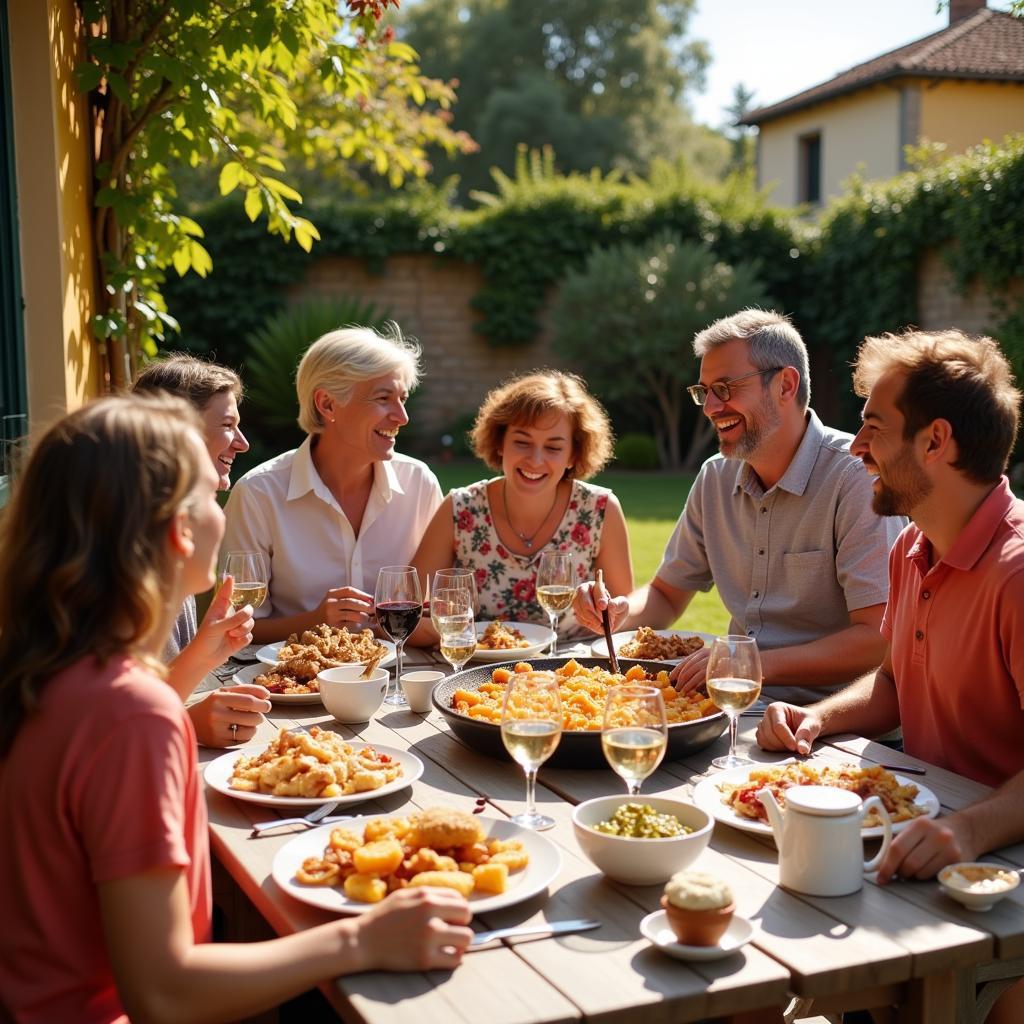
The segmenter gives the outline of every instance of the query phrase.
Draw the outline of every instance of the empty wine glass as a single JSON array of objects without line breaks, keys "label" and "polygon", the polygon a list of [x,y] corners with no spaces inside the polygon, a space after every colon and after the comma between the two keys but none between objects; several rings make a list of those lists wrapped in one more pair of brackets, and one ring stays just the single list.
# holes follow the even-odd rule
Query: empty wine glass
[{"label": "empty wine glass", "polygon": [[626,781],[630,797],[638,795],[643,781],[657,768],[663,758],[667,743],[667,721],[663,697],[658,687],[630,684],[610,688],[606,698],[602,735],[602,746],[605,756],[613,770]]},{"label": "empty wine glass", "polygon": [[543,551],[537,569],[536,591],[537,599],[541,606],[548,614],[552,631],[552,639],[549,654],[553,658],[557,652],[557,627],[560,613],[571,605],[574,594],[573,559],[570,553],[558,551]]},{"label": "empty wine glass", "polygon": [[[478,609],[478,602],[474,570],[463,568],[449,568],[437,570],[429,584],[431,595],[441,590],[450,589],[467,589],[471,596],[471,609],[475,617]],[[440,636],[440,629],[431,601],[430,606],[432,623]]]},{"label": "empty wine glass", "polygon": [[455,671],[459,671],[474,654],[476,647],[476,639],[472,601],[472,595],[468,589],[455,589],[446,588],[435,590],[431,598],[431,616],[435,623],[440,639],[440,650],[442,655]]},{"label": "empty wine glass", "polygon": [[418,574],[412,566],[384,566],[379,572],[375,592],[375,615],[382,629],[396,644],[396,669],[394,685],[389,681],[384,703],[392,706],[407,707],[408,703],[400,686],[403,664],[404,643],[419,622],[422,612],[422,598]]},{"label": "empty wine glass", "polygon": [[525,812],[511,817],[511,821],[524,827],[539,831],[553,827],[555,822],[553,818],[537,813],[535,803],[535,786],[538,769],[554,752],[560,742],[563,720],[557,680],[553,672],[515,672],[507,684],[502,713],[501,726],[502,740],[509,754],[524,769],[527,783],[527,808]]},{"label": "empty wine glass", "polygon": [[762,670],[756,641],[753,637],[729,635],[716,637],[711,646],[706,671],[706,683],[708,694],[717,707],[724,711],[728,717],[730,742],[728,755],[713,759],[711,763],[716,768],[728,769],[752,763],[749,758],[736,754],[737,721],[741,712],[751,706],[759,698],[762,682]]},{"label": "empty wine glass", "polygon": [[227,551],[221,558],[221,579],[229,575],[234,579],[230,602],[235,612],[247,604],[255,609],[261,606],[267,598],[269,576],[262,552],[249,550]]}]

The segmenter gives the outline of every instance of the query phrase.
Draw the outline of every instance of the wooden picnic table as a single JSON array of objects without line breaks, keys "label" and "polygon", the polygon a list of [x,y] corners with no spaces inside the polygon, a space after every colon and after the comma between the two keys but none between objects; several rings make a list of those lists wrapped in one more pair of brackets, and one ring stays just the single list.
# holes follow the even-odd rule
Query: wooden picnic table
[{"label": "wooden picnic table", "polygon": [[[599,930],[556,938],[511,940],[467,954],[455,972],[363,973],[323,985],[322,991],[343,1020],[371,1024],[555,1024],[578,1021],[625,1024],[641,1013],[649,1024],[692,1021],[785,1004],[793,996],[814,1000],[814,1013],[883,1005],[898,1005],[898,1020],[910,1024],[949,1024],[979,1020],[996,994],[1024,972],[1024,896],[1019,888],[986,913],[970,912],[944,895],[936,882],[897,882],[881,888],[868,880],[860,893],[838,899],[796,895],[778,887],[777,853],[771,840],[717,823],[710,845],[695,865],[726,879],[734,892],[738,911],[756,925],[753,942],[724,960],[682,964],[652,947],[639,933],[639,921],[657,907],[662,887],[630,887],[607,881],[577,848],[571,824],[572,806],[592,797],[623,791],[623,782],[606,767],[591,770],[541,769],[537,805],[558,822],[545,836],[559,847],[564,866],[545,894],[475,919],[478,928],[581,917],[601,919]],[[440,804],[471,810],[480,795],[487,798],[487,816],[506,817],[525,809],[525,783],[519,766],[471,751],[452,735],[443,716],[383,708],[372,722],[357,727],[336,724],[321,705],[276,705],[253,742],[269,741],[281,726],[331,725],[347,738],[414,750],[427,769],[409,789],[358,805],[355,814],[396,813]],[[250,836],[250,823],[274,816],[271,808],[235,800],[207,788],[212,852],[274,931],[283,935],[330,920],[330,914],[292,899],[270,877],[275,852],[299,831],[286,828],[256,839]],[[984,786],[858,737],[835,737],[815,750],[816,757],[926,766],[924,782],[938,797],[945,813],[967,805],[986,792]],[[643,793],[686,797],[727,743],[723,740],[683,760],[665,763],[644,784]],[[1023,843],[985,858],[1016,868],[1024,866]],[[444,667],[437,652],[409,649],[406,665]],[[756,718],[741,718],[741,746],[750,746]],[[748,751],[757,760],[779,760],[754,748]],[[204,763],[224,752],[200,750]]]}]

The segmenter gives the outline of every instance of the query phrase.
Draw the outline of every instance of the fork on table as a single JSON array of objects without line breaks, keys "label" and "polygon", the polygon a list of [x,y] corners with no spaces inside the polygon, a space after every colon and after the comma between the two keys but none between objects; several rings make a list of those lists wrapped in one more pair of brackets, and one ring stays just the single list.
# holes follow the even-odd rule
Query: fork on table
[{"label": "fork on table", "polygon": [[338,800],[324,804],[316,808],[308,814],[302,817],[274,819],[267,821],[252,824],[251,836],[257,837],[272,829],[287,825],[301,825],[310,827],[319,823],[326,818],[338,805]]}]

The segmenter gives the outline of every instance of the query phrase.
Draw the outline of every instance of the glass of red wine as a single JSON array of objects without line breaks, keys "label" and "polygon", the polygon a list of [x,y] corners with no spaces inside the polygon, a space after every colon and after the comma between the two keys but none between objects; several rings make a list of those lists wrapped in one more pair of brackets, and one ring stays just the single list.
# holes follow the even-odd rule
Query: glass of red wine
[{"label": "glass of red wine", "polygon": [[394,686],[389,683],[384,703],[392,706],[407,707],[407,701],[401,687],[403,664],[404,643],[419,622],[422,612],[422,596],[418,574],[412,566],[386,566],[380,569],[375,591],[375,613],[382,630],[395,642],[397,659]]}]

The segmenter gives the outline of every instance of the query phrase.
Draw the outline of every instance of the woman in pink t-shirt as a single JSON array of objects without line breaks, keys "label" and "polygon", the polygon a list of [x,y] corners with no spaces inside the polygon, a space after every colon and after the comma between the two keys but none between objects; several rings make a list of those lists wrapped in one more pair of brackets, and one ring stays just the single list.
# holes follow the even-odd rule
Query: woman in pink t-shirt
[{"label": "woman in pink t-shirt", "polygon": [[186,596],[211,586],[224,519],[216,498],[218,478],[201,442],[195,413],[179,398],[120,397],[101,400],[62,419],[40,439],[0,525],[0,903],[6,910],[0,936],[0,1016],[20,1021],[229,1020],[262,1011],[331,976],[370,969],[421,970],[456,966],[470,938],[468,905],[456,894],[421,889],[399,891],[360,918],[339,921],[270,942],[240,945],[208,943],[211,905],[207,822],[192,726],[159,661],[172,620]]}]

